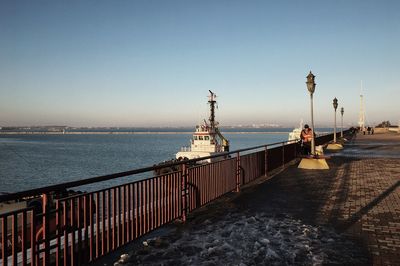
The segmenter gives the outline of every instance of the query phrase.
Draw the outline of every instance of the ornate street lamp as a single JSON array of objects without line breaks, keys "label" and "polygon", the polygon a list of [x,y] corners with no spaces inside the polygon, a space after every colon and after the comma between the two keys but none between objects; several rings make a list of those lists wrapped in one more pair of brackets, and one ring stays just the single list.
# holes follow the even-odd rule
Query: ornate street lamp
[{"label": "ornate street lamp", "polygon": [[338,101],[336,97],[333,99],[334,115],[334,143],[336,143],[336,112],[338,105]]},{"label": "ornate street lamp", "polygon": [[[313,94],[315,90],[315,77],[312,73],[311,70],[307,77],[307,83],[306,81],[307,87],[307,88],[310,94],[311,110],[311,124],[312,134],[314,134],[314,125],[313,112]],[[314,155],[315,155],[315,144],[314,135],[313,136],[311,140],[311,154]]]},{"label": "ornate street lamp", "polygon": [[310,94],[311,110],[311,125],[312,135],[313,133],[311,140],[311,156],[303,158],[301,160],[298,166],[298,168],[305,169],[329,169],[329,167],[323,155],[319,156],[321,155],[316,154],[315,148],[314,129],[313,106],[313,94],[315,90],[315,77],[312,73],[311,70],[307,77],[307,83],[306,81],[307,88]]},{"label": "ornate street lamp", "polygon": [[344,109],[345,108],[341,107],[341,137],[343,140],[343,119]]}]

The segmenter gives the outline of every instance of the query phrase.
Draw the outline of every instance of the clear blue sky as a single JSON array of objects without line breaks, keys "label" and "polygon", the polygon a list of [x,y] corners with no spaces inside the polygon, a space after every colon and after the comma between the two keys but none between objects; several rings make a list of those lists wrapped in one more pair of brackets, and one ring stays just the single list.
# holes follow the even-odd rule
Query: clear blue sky
[{"label": "clear blue sky", "polygon": [[309,122],[309,97],[305,84],[306,76],[311,69],[316,76],[315,109],[316,126],[333,124],[332,98],[336,97],[345,109],[344,124],[356,124],[358,120],[360,81],[363,83],[368,122],[373,123],[389,120],[396,124],[400,118],[400,1],[294,1],[186,1],[14,1],[1,0],[0,6],[0,126],[13,125],[129,126],[192,126],[207,114],[206,97],[210,88],[219,96],[218,120],[224,125],[262,123],[276,123],[295,126],[301,118]]}]

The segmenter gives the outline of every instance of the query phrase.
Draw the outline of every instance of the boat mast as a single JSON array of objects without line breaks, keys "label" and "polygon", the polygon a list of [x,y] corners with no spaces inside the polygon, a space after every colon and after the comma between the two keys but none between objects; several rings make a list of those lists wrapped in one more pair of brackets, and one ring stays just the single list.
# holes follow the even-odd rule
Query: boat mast
[{"label": "boat mast", "polygon": [[210,90],[209,89],[210,94],[208,103],[210,104],[210,118],[209,116],[210,126],[213,131],[215,128],[215,109],[216,99],[215,101],[216,95]]}]

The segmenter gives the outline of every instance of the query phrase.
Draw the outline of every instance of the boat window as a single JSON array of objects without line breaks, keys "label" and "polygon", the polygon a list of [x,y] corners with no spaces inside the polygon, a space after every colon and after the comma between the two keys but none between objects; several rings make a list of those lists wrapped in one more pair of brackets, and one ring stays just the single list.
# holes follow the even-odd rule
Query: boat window
[{"label": "boat window", "polygon": [[209,136],[205,136],[204,138],[205,140],[209,140]]},{"label": "boat window", "polygon": [[197,140],[198,139],[197,136],[192,137],[195,139],[193,140]]},{"label": "boat window", "polygon": [[199,140],[203,140],[203,136],[199,136]]}]

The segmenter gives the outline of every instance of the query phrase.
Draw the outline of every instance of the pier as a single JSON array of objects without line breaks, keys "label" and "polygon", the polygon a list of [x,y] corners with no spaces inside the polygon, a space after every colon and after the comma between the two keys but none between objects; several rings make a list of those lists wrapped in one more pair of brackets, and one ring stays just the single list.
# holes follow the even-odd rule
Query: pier
[{"label": "pier", "polygon": [[241,262],[248,265],[261,264],[302,264],[400,265],[400,135],[392,133],[370,135],[357,135],[345,145],[345,149],[338,153],[333,153],[328,161],[330,170],[306,170],[297,168],[297,164],[293,164],[272,176],[259,179],[244,187],[241,193],[226,196],[194,212],[188,219],[188,223],[170,226],[168,230],[143,238],[140,243],[108,258],[104,261],[115,262],[122,253],[130,254],[129,265],[160,263],[181,265],[188,262],[215,265],[222,262],[238,264]]}]

